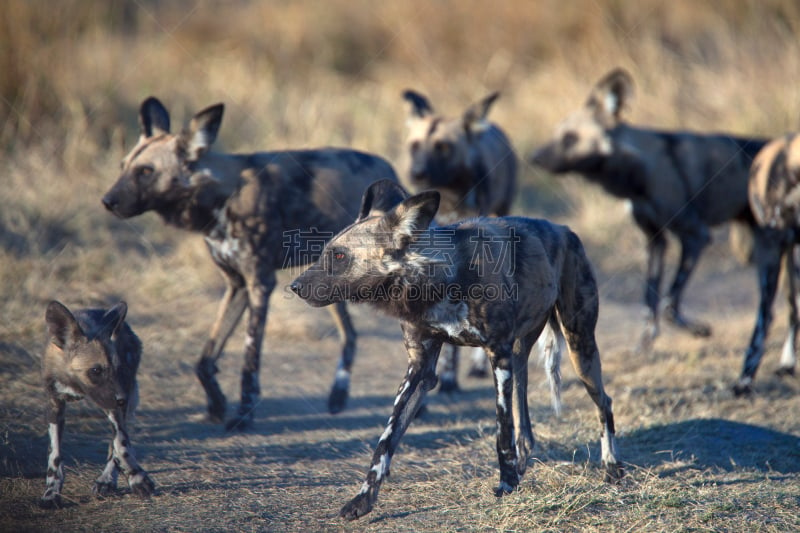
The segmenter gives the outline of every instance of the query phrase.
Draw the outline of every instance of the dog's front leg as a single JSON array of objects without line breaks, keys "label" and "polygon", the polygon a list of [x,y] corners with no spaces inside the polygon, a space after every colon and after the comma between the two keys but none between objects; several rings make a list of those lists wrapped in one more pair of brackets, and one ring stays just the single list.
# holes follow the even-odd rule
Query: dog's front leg
[{"label": "dog's front leg", "polygon": [[48,429],[50,440],[50,450],[46,478],[46,489],[41,500],[42,507],[49,508],[56,508],[61,506],[61,491],[64,481],[64,477],[61,454],[61,443],[63,435],[65,419],[65,401],[50,397],[47,412]]},{"label": "dog's front leg", "polygon": [[247,305],[248,296],[241,277],[230,275],[228,281],[226,292],[220,305],[217,318],[212,328],[210,337],[205,346],[196,367],[196,373],[207,395],[207,409],[209,422],[219,423],[224,421],[226,408],[226,399],[215,376],[218,371],[216,363],[222,353],[224,346],[240,319]]},{"label": "dog's front leg", "polygon": [[[135,457],[126,428],[126,417],[121,408],[106,411],[107,418],[111,421],[113,429],[113,461],[123,472],[128,478],[129,485],[133,494],[143,498],[149,497],[155,491],[155,485],[146,472],[138,463]],[[97,496],[103,493],[98,490],[103,480],[102,475],[95,483],[93,491]]]},{"label": "dog's front leg", "polygon": [[226,430],[244,430],[249,428],[253,425],[254,411],[260,396],[259,374],[261,349],[266,322],[269,298],[276,284],[274,271],[248,282],[247,288],[248,296],[249,314],[245,342],[245,360],[241,375],[241,400],[237,415],[226,423]]},{"label": "dog's front leg", "polygon": [[398,390],[392,414],[389,418],[387,425],[377,444],[368,473],[359,493],[341,509],[340,516],[348,520],[354,520],[370,512],[377,500],[380,485],[389,474],[391,460],[400,440],[417,412],[427,391],[435,388],[437,380],[435,372],[438,355],[442,345],[442,341],[422,338],[417,329],[404,323],[403,328],[405,345],[408,352],[409,362],[407,373]]}]

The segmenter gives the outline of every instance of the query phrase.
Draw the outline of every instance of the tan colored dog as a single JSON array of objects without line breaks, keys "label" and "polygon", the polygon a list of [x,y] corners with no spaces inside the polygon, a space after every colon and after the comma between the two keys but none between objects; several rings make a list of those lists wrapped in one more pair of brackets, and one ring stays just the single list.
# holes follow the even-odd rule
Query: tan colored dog
[{"label": "tan colored dog", "polygon": [[154,483],[136,461],[127,431],[127,423],[132,416],[138,403],[138,390],[136,374],[141,358],[141,343],[125,321],[127,306],[123,301],[110,309],[89,309],[71,312],[61,303],[54,301],[48,305],[45,316],[49,334],[48,344],[43,357],[43,380],[49,399],[47,413],[50,441],[47,474],[47,487],[41,502],[44,507],[60,507],[64,477],[61,453],[61,444],[64,431],[66,402],[87,398],[104,410],[113,427],[113,440],[109,447],[108,461],[103,472],[94,483],[93,493],[101,498],[116,489],[119,469],[126,475],[132,492],[141,497],[148,497],[154,490]]},{"label": "tan colored dog", "polygon": [[[228,429],[250,427],[259,394],[259,366],[269,299],[276,285],[276,270],[314,262],[326,241],[356,218],[362,193],[368,185],[380,179],[398,180],[390,164],[381,157],[348,149],[327,148],[323,149],[230,154],[211,150],[222,121],[224,105],[215,105],[196,113],[183,132],[170,133],[170,115],[161,102],[151,96],[140,107],[140,141],[125,158],[121,175],[102,201],[108,210],[124,219],[153,210],[168,224],[204,234],[211,256],[227,281],[227,290],[196,370],[207,395],[209,419],[218,423],[226,417],[226,399],[216,379],[217,362],[228,339],[245,311],[249,310],[241,384],[241,401],[236,418],[229,420]],[[342,338],[342,354],[328,401],[329,412],[336,413],[344,408],[349,392],[350,373],[356,351],[356,334],[344,303],[331,308]]]}]

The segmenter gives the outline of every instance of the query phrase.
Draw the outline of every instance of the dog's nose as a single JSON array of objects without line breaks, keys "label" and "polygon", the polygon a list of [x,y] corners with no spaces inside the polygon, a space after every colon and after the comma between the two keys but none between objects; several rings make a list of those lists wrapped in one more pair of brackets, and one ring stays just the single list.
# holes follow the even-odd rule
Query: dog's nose
[{"label": "dog's nose", "polygon": [[118,201],[108,195],[107,195],[102,198],[102,202],[106,209],[110,211],[114,211],[118,206]]},{"label": "dog's nose", "polygon": [[119,407],[125,407],[125,406],[127,403],[127,398],[125,397],[117,396],[116,398],[116,402]]}]

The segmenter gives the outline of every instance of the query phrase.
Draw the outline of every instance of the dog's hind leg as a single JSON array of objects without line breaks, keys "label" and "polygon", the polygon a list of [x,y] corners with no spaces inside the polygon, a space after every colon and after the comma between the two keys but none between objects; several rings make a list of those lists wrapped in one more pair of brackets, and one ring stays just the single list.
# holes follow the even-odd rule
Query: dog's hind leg
[{"label": "dog's hind leg", "polygon": [[688,330],[694,335],[700,337],[707,337],[711,335],[711,327],[707,324],[687,319],[680,311],[681,300],[684,288],[696,266],[700,255],[705,247],[711,242],[709,228],[696,219],[694,223],[690,225],[690,231],[677,233],[681,243],[681,259],[664,306],[664,315],[666,319],[679,328]]},{"label": "dog's hind leg", "polygon": [[444,344],[440,354],[440,359],[438,367],[439,383],[439,393],[450,393],[459,391],[459,387],[457,379],[459,357],[460,351],[459,347],[451,344]]},{"label": "dog's hind leg", "polygon": [[342,341],[342,353],[339,361],[328,401],[328,409],[331,414],[340,413],[344,408],[348,398],[351,373],[356,351],[356,339],[357,335],[346,306],[345,302],[339,302],[328,308],[333,318]]},{"label": "dog's hind leg", "polygon": [[758,262],[757,269],[760,297],[756,323],[746,353],[742,372],[738,381],[733,387],[733,391],[736,396],[751,393],[751,385],[763,355],[765,341],[773,318],[772,307],[777,290],[780,272],[782,250],[781,241],[783,236],[781,231],[759,227],[754,233],[755,253]]},{"label": "dog's hind leg", "polygon": [[601,446],[601,459],[605,469],[605,481],[611,481],[621,478],[624,474],[623,468],[617,457],[614,420],[611,399],[606,393],[603,386],[600,356],[595,337],[595,330],[599,309],[599,301],[596,281],[587,258],[581,246],[575,243],[578,237],[573,235],[572,251],[565,260],[562,275],[560,292],[556,306],[571,360],[577,374],[597,408],[602,429]]},{"label": "dog's hind leg", "polygon": [[785,270],[788,283],[788,300],[790,313],[789,316],[789,327],[780,360],[779,367],[775,373],[780,376],[795,374],[796,358],[796,343],[798,330],[800,327],[800,317],[798,317],[797,292],[798,288],[797,284],[800,273],[798,270],[798,258],[795,254],[800,253],[800,247],[790,243],[785,252],[786,268]]},{"label": "dog's hind leg", "polygon": [[[644,298],[647,311],[645,329],[636,348],[636,353],[645,353],[649,352],[655,339],[659,333],[659,312],[660,290],[664,267],[664,257],[667,246],[667,240],[663,232],[656,227],[651,226],[648,222],[637,218],[637,222],[647,238],[647,269]],[[634,209],[634,217],[638,211]]]}]

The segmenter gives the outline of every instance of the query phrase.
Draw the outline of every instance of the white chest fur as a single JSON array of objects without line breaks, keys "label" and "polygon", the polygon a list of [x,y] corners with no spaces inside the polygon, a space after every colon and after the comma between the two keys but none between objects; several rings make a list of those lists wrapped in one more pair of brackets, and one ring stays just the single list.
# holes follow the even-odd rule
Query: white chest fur
[{"label": "white chest fur", "polygon": [[79,400],[83,398],[84,394],[70,386],[58,381],[53,382],[53,387],[55,391],[62,399],[71,401],[74,400]]},{"label": "white chest fur", "polygon": [[239,239],[233,238],[228,230],[228,221],[224,210],[219,210],[214,213],[217,219],[217,224],[214,230],[205,239],[207,245],[214,261],[218,264],[230,267],[234,267],[238,264],[241,251],[241,245]]},{"label": "white chest fur", "polygon": [[429,326],[434,329],[445,333],[453,339],[465,341],[469,342],[482,341],[483,337],[478,329],[469,321],[467,303],[462,301],[442,301],[428,310],[425,315],[425,319]]}]

